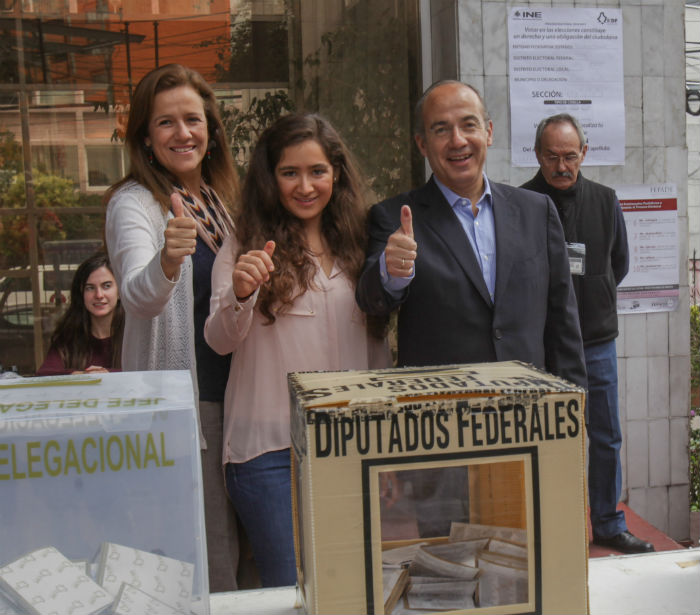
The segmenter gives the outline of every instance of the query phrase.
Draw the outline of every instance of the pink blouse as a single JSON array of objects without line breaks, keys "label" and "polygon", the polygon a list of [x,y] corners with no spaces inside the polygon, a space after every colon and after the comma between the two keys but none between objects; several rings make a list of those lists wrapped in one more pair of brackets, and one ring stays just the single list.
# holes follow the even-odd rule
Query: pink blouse
[{"label": "pink blouse", "polygon": [[364,315],[356,305],[353,286],[344,273],[334,265],[329,277],[319,265],[313,281],[315,287],[296,299],[290,307],[278,315],[273,325],[265,325],[266,320],[254,309],[258,293],[241,303],[234,295],[232,277],[238,246],[232,234],[224,242],[215,260],[212,273],[212,291],[209,316],[206,322],[204,334],[207,342],[217,353],[224,354],[234,351],[225,396],[223,463],[247,461],[266,452],[284,449],[290,446],[290,407],[287,372],[379,368],[391,365],[388,345],[367,335]]}]

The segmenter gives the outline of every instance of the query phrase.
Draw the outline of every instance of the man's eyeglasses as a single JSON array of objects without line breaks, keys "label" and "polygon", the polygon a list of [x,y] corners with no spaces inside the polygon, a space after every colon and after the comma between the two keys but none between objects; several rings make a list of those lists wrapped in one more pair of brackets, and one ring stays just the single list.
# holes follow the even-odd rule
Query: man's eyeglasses
[{"label": "man's eyeglasses", "polygon": [[545,155],[543,158],[548,164],[553,165],[557,165],[562,159],[565,164],[570,164],[574,163],[578,161],[580,157],[580,153],[570,153],[563,156],[559,156],[552,154]]}]

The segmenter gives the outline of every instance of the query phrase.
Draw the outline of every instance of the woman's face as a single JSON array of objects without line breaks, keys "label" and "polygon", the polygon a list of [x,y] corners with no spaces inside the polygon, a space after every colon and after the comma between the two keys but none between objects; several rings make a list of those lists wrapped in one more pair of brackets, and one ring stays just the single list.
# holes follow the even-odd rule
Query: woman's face
[{"label": "woman's face", "polygon": [[174,175],[184,185],[198,190],[201,176],[201,165],[207,150],[208,138],[207,122],[202,98],[192,87],[183,85],[158,93],[154,98],[152,114],[148,126],[148,136],[145,140],[145,145],[152,148],[153,154],[160,164]]},{"label": "woman's face", "polygon": [[334,179],[334,170],[319,143],[311,138],[300,143],[285,148],[275,169],[275,173],[281,202],[284,208],[306,225],[320,224],[321,216],[331,197]]},{"label": "woman's face", "polygon": [[91,273],[86,282],[83,291],[83,298],[84,304],[91,317],[99,319],[110,317],[116,307],[119,298],[117,285],[114,277],[112,273],[106,266],[102,266]]}]

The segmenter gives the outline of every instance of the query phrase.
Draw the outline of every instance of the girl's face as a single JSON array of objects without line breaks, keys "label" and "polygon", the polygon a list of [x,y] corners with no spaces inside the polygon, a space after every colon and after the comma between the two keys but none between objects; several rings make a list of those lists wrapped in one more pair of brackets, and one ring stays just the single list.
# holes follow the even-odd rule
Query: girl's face
[{"label": "girl's face", "polygon": [[191,86],[179,86],[159,93],[154,97],[152,114],[148,126],[148,136],[145,140],[145,145],[152,148],[153,154],[160,164],[173,174],[184,186],[193,186],[198,192],[201,175],[201,167],[209,142],[206,117],[202,98]]},{"label": "girl's face", "polygon": [[311,138],[300,143],[284,148],[275,170],[275,174],[281,202],[283,207],[307,226],[320,225],[322,213],[331,198],[334,180],[334,170],[319,143]]},{"label": "girl's face", "polygon": [[114,277],[112,273],[106,266],[102,266],[91,273],[86,282],[83,291],[83,298],[84,304],[93,319],[98,319],[110,317],[116,307],[119,298],[117,285]]}]

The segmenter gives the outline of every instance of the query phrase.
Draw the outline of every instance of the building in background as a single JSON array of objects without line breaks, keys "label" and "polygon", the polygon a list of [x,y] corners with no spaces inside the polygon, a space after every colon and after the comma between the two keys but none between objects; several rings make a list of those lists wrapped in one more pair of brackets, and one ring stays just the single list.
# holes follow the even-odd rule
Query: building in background
[{"label": "building in background", "polygon": [[[291,108],[319,111],[330,118],[352,147],[378,199],[422,183],[426,170],[411,139],[411,108],[425,86],[440,78],[459,78],[482,89],[496,128],[487,170],[492,179],[519,186],[533,170],[511,166],[507,20],[511,6],[538,8],[542,2],[491,0],[24,0],[0,1],[0,363],[30,374],[41,361],[54,317],[62,310],[66,275],[53,273],[57,261],[67,270],[102,237],[103,209],[99,199],[105,188],[129,168],[120,143],[131,88],[154,66],[175,60],[195,67],[207,77],[220,97],[232,147],[241,165],[261,128],[277,114]],[[611,0],[604,5],[621,9],[623,18],[626,145],[624,166],[585,167],[586,176],[608,185],[674,183],[678,189],[680,307],[673,312],[621,316],[618,351],[623,432],[623,496],[637,513],[678,540],[688,537],[689,306],[692,297],[686,268],[695,247],[700,258],[700,216],[693,214],[698,205],[700,133],[686,110],[686,83],[700,80],[687,74],[684,26],[688,19],[688,41],[700,41],[700,35],[689,34],[698,9],[679,0]],[[573,7],[571,0],[551,0],[551,6]],[[30,305],[20,287],[32,289]]]},{"label": "building in background", "polygon": [[68,275],[52,276],[54,302],[46,303],[37,291],[31,303],[18,288],[39,288],[58,251],[65,267],[80,262],[102,236],[104,190],[129,170],[122,142],[131,94],[141,77],[156,66],[178,61],[200,71],[216,91],[233,152],[243,172],[249,152],[263,128],[281,113],[297,108],[318,111],[332,120],[356,154],[377,197],[397,191],[423,172],[412,156],[410,109],[422,85],[418,61],[418,2],[369,1],[215,0],[170,1],[118,0],[38,0],[5,2],[0,11],[0,283],[0,364],[28,375],[42,362],[53,323],[64,308],[70,280]]}]

